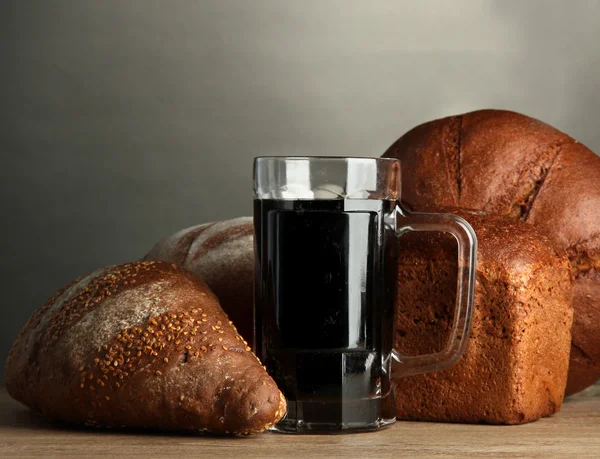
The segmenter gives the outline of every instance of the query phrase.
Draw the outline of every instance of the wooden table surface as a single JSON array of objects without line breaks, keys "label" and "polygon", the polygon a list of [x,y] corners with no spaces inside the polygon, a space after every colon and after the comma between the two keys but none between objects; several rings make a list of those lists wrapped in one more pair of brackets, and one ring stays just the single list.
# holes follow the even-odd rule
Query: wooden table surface
[{"label": "wooden table surface", "polygon": [[596,387],[580,395],[567,399],[560,413],[550,418],[519,426],[495,426],[405,422],[398,421],[390,427],[378,432],[344,435],[299,436],[270,433],[240,438],[209,437],[171,434],[112,432],[83,429],[72,429],[48,423],[11,399],[4,389],[0,387],[0,458],[7,459],[26,457],[39,458],[53,457],[84,458],[92,457],[155,458],[283,458],[288,457],[305,459],[312,457],[353,458],[445,457],[452,458],[492,457],[515,458],[600,458],[600,387]]}]

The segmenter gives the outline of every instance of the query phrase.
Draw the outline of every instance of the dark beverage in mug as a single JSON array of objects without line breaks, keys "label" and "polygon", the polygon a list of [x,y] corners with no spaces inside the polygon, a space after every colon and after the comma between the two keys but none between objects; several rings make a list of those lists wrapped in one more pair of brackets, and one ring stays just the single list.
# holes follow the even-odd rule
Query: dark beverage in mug
[{"label": "dark beverage in mug", "polygon": [[301,408],[304,422],[330,423],[332,427],[357,423],[374,423],[382,416],[380,398],[390,395],[389,377],[384,377],[383,372],[388,371],[390,355],[382,351],[392,347],[396,275],[396,238],[393,230],[385,227],[384,217],[392,212],[396,202],[383,200],[291,200],[257,199],[254,203],[257,267],[261,282],[257,286],[256,330],[259,356],[268,368],[286,397],[291,416]]}]

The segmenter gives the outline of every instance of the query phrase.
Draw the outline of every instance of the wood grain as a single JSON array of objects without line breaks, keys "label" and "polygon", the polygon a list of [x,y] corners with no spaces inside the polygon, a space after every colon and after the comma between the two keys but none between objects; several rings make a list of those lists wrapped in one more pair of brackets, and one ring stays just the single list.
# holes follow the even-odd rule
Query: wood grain
[{"label": "wood grain", "polygon": [[0,458],[87,458],[100,456],[149,459],[158,458],[303,458],[318,457],[341,458],[397,458],[402,457],[425,458],[467,458],[490,457],[517,458],[600,458],[600,387],[596,387],[566,401],[560,413],[550,418],[519,426],[496,426],[401,422],[379,432],[348,435],[318,436],[300,436],[269,433],[241,438],[227,438],[141,432],[100,431],[74,428],[48,423],[14,401],[0,387]]}]

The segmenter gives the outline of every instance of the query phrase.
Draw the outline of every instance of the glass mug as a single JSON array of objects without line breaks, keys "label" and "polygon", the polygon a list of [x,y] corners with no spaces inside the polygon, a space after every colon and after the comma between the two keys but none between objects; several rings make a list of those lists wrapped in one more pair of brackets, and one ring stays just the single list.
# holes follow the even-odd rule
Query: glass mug
[{"label": "glass mug", "polygon": [[[463,218],[448,214],[409,213],[400,205],[401,169],[399,160],[377,158],[308,157],[258,157],[254,162],[255,292],[255,348],[259,357],[286,397],[288,404],[288,414],[273,429],[278,431],[300,433],[352,432],[378,429],[395,421],[395,401],[392,380],[400,377],[444,369],[454,364],[465,351],[471,321],[477,244],[475,232]],[[459,265],[455,316],[451,336],[445,348],[439,353],[416,356],[401,356],[393,349],[397,279],[397,244],[401,243],[401,235],[409,231],[440,231],[452,233],[457,240]]]}]

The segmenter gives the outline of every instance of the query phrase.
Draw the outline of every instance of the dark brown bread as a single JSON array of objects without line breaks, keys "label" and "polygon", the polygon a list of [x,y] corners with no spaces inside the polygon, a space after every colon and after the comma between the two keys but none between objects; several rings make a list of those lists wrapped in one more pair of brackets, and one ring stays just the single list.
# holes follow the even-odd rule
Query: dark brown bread
[{"label": "dark brown bread", "polygon": [[277,422],[285,413],[286,405],[282,394],[220,307],[217,298],[200,279],[183,269],[164,262],[137,262],[98,270],[71,283],[46,302],[30,319],[15,341],[6,364],[6,382],[8,391],[12,397],[50,419],[101,427],[150,428],[244,434],[260,432]]},{"label": "dark brown bread", "polygon": [[[472,331],[465,355],[455,366],[445,371],[402,378],[396,382],[397,415],[401,419],[500,424],[520,424],[553,414],[560,409],[567,380],[572,319],[572,282],[568,260],[554,251],[548,239],[540,234],[531,226],[506,217],[459,209],[443,209],[461,216],[471,223],[477,234],[479,243]],[[409,233],[399,240],[399,293],[397,307],[396,349],[402,354],[413,355],[439,351],[448,337],[452,322],[456,288],[457,259],[455,242],[449,235],[425,233]]]},{"label": "dark brown bread", "polygon": [[204,224],[184,229],[158,242],[143,259],[148,260],[159,260],[175,263],[189,270],[204,280],[219,299],[222,308],[236,325],[241,335],[250,343],[254,341],[253,320],[253,294],[254,272],[253,234],[253,222],[251,217],[243,217],[235,219]]},{"label": "dark brown bread", "polygon": [[402,199],[411,209],[424,211],[441,206],[457,206],[484,210],[508,216],[532,224],[543,234],[549,237],[557,250],[567,252],[575,278],[574,291],[575,314],[567,395],[578,392],[600,378],[600,158],[584,146],[565,134],[535,119],[513,112],[498,110],[482,110],[432,121],[416,127],[404,135],[388,149],[384,156],[399,158],[402,162]]}]

